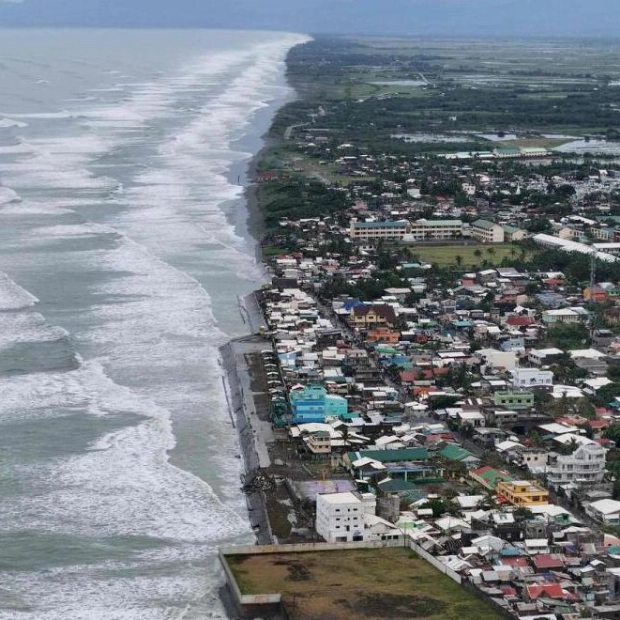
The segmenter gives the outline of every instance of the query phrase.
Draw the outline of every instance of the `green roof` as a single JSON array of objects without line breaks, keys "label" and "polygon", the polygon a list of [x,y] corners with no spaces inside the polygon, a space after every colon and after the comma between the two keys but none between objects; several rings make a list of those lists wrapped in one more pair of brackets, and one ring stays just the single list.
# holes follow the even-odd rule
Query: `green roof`
[{"label": "green roof", "polygon": [[417,448],[386,450],[365,450],[357,452],[349,452],[348,455],[350,461],[352,462],[360,458],[369,458],[383,463],[387,463],[411,461],[420,461],[428,459],[428,449],[419,447]]},{"label": "green roof", "polygon": [[466,458],[475,456],[472,453],[461,447],[457,445],[453,444],[447,444],[439,453],[440,456],[448,460],[459,461],[463,460]]},{"label": "green roof", "polygon": [[462,221],[455,219],[433,219],[429,220],[419,220],[414,223],[417,224],[427,224],[435,226],[435,225],[442,226],[440,225],[451,226],[458,226],[462,225]]},{"label": "green roof", "polygon": [[390,480],[386,480],[378,483],[379,489],[383,492],[389,493],[394,492],[401,492],[410,491],[416,488],[416,485],[411,482],[400,479],[392,479]]},{"label": "green roof", "polygon": [[516,227],[508,225],[504,225],[506,226],[503,226],[504,231],[511,234],[519,231],[520,229]]},{"label": "green roof", "polygon": [[479,220],[476,220],[476,221],[472,223],[472,227],[486,229],[490,229],[497,225],[493,222],[486,220],[481,220],[483,219]]},{"label": "green roof", "polygon": [[406,221],[378,221],[376,222],[354,222],[353,225],[354,228],[362,229],[389,228],[401,228],[406,225]]}]

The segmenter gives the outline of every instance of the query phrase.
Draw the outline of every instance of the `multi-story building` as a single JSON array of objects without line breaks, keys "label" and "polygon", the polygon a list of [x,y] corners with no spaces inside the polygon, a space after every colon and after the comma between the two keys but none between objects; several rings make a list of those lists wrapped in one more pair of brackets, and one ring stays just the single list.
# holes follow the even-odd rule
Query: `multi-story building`
[{"label": "multi-story building", "polygon": [[408,241],[441,240],[448,240],[461,237],[463,233],[463,222],[460,220],[434,220],[420,219],[411,223],[409,232],[404,240]]},{"label": "multi-story building", "polygon": [[505,233],[503,227],[488,220],[477,220],[471,224],[471,232],[473,237],[484,243],[503,243],[505,238]]},{"label": "multi-story building", "polygon": [[366,328],[382,326],[391,327],[394,325],[396,318],[394,307],[387,304],[370,304],[366,305],[355,306],[351,310],[351,321],[354,327]]},{"label": "multi-story building", "polygon": [[501,390],[503,391],[498,391],[493,394],[493,401],[495,405],[509,408],[519,410],[529,409],[534,406],[534,396],[533,392],[522,390]]},{"label": "multi-story building", "polygon": [[343,493],[321,494],[317,495],[316,510],[316,532],[328,542],[348,542],[364,540],[365,514],[364,502],[360,497],[350,492]]},{"label": "multi-story building", "polygon": [[410,229],[410,223],[404,219],[399,221],[385,221],[363,222],[352,222],[350,226],[349,233],[352,240],[357,241],[380,240],[389,240],[402,241],[408,233]]},{"label": "multi-story building", "polygon": [[537,368],[517,368],[509,371],[512,383],[515,388],[545,387],[550,388],[553,386],[553,380],[554,376],[552,371],[545,370],[541,370]]},{"label": "multi-story building", "polygon": [[602,483],[605,473],[606,451],[598,442],[581,445],[570,455],[558,455],[553,457],[547,468],[547,477],[549,484],[555,487],[566,485],[582,486]]},{"label": "multi-story building", "polygon": [[324,423],[326,418],[331,416],[336,417],[343,417],[347,415],[348,411],[348,403],[346,399],[339,396],[328,394],[326,389],[320,385],[309,385],[300,390],[291,390],[290,395],[290,399],[293,416],[292,422],[296,424],[309,423],[313,422]]},{"label": "multi-story building", "polygon": [[543,487],[534,482],[521,480],[519,481],[497,481],[496,492],[500,499],[519,507],[525,507],[539,505],[549,503],[549,492]]}]

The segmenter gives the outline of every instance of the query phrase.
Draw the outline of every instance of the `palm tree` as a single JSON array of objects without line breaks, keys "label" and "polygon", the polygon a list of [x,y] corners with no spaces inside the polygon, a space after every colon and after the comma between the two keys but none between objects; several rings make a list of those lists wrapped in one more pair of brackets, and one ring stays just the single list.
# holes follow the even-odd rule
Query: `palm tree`
[{"label": "palm tree", "polygon": [[482,255],[482,251],[478,248],[476,248],[473,253],[475,257],[479,259]]},{"label": "palm tree", "polygon": [[486,251],[489,256],[491,256],[495,255],[495,249],[492,247],[488,247]]},{"label": "palm tree", "polygon": [[461,266],[463,261],[463,257],[460,255],[456,255],[454,260],[459,267]]}]

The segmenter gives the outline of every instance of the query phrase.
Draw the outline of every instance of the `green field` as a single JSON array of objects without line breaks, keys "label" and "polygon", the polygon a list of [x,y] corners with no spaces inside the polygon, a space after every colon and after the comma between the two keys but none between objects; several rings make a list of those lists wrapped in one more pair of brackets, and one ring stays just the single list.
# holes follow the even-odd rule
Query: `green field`
[{"label": "green field", "polygon": [[316,620],[328,618],[335,620],[349,620],[353,618],[379,619],[388,617],[397,620],[408,618],[435,620],[495,620],[501,617],[490,605],[477,598],[408,549],[400,548],[380,548],[374,549],[234,556],[227,556],[227,561],[243,594],[281,593],[291,620]]},{"label": "green field", "polygon": [[[461,256],[460,267],[477,267],[486,264],[493,266],[501,264],[504,259],[519,258],[521,254],[521,247],[511,244],[495,244],[491,245],[478,245],[414,246],[410,247],[411,254],[421,261],[435,264],[441,267],[458,266],[457,256]],[[481,256],[476,255],[478,250]]]}]

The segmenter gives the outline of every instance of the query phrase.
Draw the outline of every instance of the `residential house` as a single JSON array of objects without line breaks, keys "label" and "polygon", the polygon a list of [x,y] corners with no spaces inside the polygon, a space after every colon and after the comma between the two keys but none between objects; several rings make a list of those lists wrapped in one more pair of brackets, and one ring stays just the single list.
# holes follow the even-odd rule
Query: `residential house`
[{"label": "residential house", "polygon": [[612,499],[602,499],[585,505],[585,510],[588,515],[602,523],[607,525],[618,526],[620,525],[620,502]]},{"label": "residential house", "polygon": [[340,417],[346,417],[348,410],[348,403],[346,399],[339,396],[328,394],[326,388],[320,385],[312,384],[300,389],[292,389],[290,393],[290,399],[293,416],[293,423],[298,424],[315,422],[324,423],[327,416]]},{"label": "residential house", "polygon": [[495,405],[505,407],[516,410],[523,410],[530,409],[534,404],[534,393],[530,391],[514,389],[516,390],[504,390],[498,391],[493,394],[493,402]]},{"label": "residential house", "polygon": [[606,450],[596,442],[588,444],[581,445],[571,454],[553,456],[547,468],[547,478],[550,485],[557,488],[566,485],[586,486],[602,482],[605,474]]},{"label": "residential house", "polygon": [[518,507],[524,507],[549,503],[549,492],[543,487],[532,481],[505,481],[501,480],[497,482],[496,491],[499,498]]},{"label": "residential house", "polygon": [[397,344],[400,339],[400,332],[393,330],[388,327],[376,327],[368,331],[366,338],[368,342],[378,342],[390,344]]},{"label": "residential house", "polygon": [[551,388],[553,385],[553,380],[554,376],[552,371],[546,370],[541,370],[537,368],[516,368],[509,371],[512,384],[515,388],[525,388],[544,387]]},{"label": "residential house", "polygon": [[386,304],[370,304],[353,307],[351,310],[351,321],[354,327],[367,328],[381,326],[393,327],[396,319],[394,307]]}]

